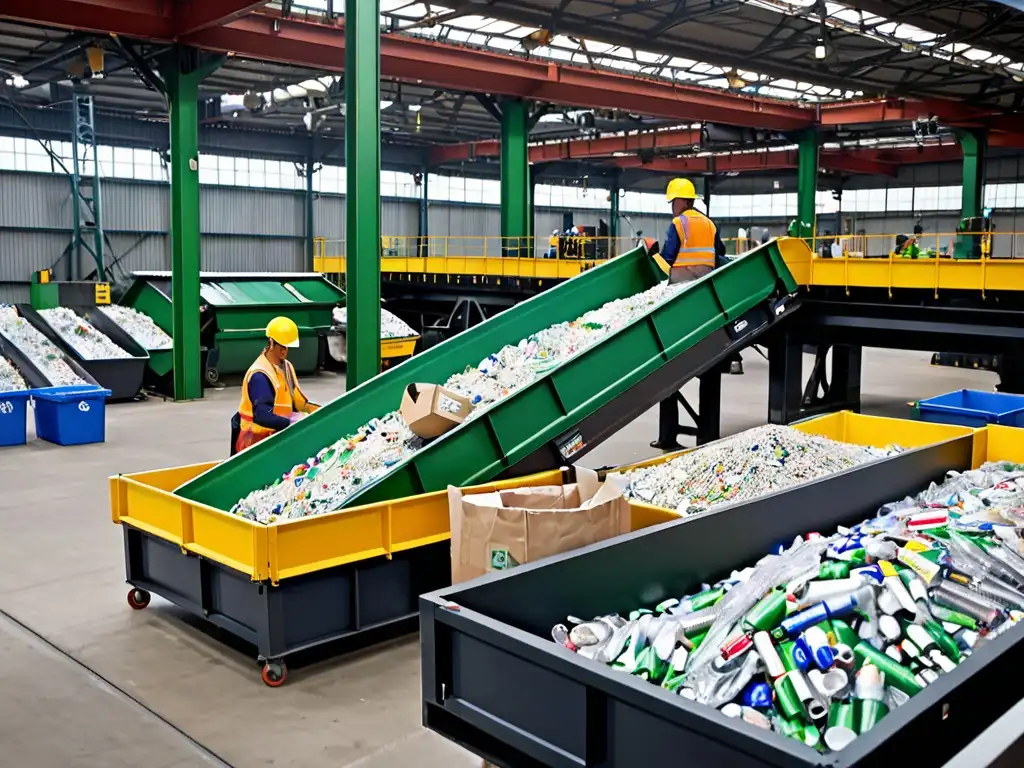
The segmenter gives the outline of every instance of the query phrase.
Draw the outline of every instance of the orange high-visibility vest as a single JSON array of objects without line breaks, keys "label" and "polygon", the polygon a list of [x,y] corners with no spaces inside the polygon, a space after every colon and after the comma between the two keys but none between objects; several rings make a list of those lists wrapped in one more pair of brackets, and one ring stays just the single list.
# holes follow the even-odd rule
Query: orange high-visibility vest
[{"label": "orange high-visibility vest", "polygon": [[717,227],[710,219],[698,211],[691,209],[673,219],[673,223],[679,236],[680,248],[673,266],[688,266],[705,265],[715,268],[715,239]]},{"label": "orange high-visibility vest", "polygon": [[248,384],[252,376],[257,372],[265,374],[273,386],[275,392],[274,413],[285,418],[290,418],[293,412],[311,413],[319,407],[308,401],[298,384],[296,373],[291,363],[285,359],[283,371],[274,366],[262,353],[247,372],[243,381],[240,404],[238,410],[240,421],[240,431],[236,450],[241,450],[274,434],[275,430],[256,424],[253,419],[253,405],[248,394]]}]

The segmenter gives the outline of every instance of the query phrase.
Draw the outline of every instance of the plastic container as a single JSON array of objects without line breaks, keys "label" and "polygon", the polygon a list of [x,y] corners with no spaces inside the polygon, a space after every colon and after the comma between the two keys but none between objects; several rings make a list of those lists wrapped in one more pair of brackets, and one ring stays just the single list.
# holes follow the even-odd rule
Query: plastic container
[{"label": "plastic container", "polygon": [[36,433],[39,438],[63,446],[105,442],[105,400],[112,395],[109,389],[78,386],[74,387],[53,387],[34,391]]},{"label": "plastic container", "polygon": [[921,420],[926,421],[976,427],[983,427],[990,424],[1017,427],[1024,427],[1024,396],[1018,395],[962,389],[918,402],[917,407]]},{"label": "plastic container", "polygon": [[0,447],[23,445],[27,442],[26,421],[27,402],[33,390],[18,390],[0,393]]}]

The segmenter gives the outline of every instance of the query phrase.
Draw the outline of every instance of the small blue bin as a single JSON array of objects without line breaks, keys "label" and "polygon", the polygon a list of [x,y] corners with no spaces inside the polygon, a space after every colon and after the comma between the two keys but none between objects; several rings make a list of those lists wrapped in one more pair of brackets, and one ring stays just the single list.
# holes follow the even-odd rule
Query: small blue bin
[{"label": "small blue bin", "polygon": [[0,447],[22,445],[26,444],[27,402],[33,391],[29,390],[19,390],[0,393]]},{"label": "small blue bin", "polygon": [[33,391],[36,431],[38,438],[63,446],[105,442],[105,401],[111,394],[110,390],[92,386],[66,386],[37,389]]},{"label": "small blue bin", "polygon": [[1024,396],[963,389],[920,401],[918,405],[921,420],[925,421],[976,427],[983,427],[989,424],[995,424],[1014,427],[1024,427]]}]

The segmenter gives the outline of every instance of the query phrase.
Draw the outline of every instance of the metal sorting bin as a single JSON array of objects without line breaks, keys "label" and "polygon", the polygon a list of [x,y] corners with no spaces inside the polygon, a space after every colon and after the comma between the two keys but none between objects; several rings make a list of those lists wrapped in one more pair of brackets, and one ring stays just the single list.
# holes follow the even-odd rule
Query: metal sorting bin
[{"label": "metal sorting bin", "polygon": [[939,679],[841,752],[824,757],[810,748],[685,699],[639,679],[579,657],[550,641],[550,628],[570,614],[587,617],[647,605],[694,590],[703,581],[713,581],[736,567],[751,564],[777,543],[806,532],[859,522],[885,503],[920,491],[952,469],[966,469],[987,459],[1024,460],[1024,436],[1017,429],[991,427],[747,502],[723,506],[716,510],[422,596],[421,603],[422,698],[424,724],[502,766],[601,766],[678,765],[713,766],[833,766],[841,768],[910,764],[940,765],[956,754],[1020,699],[1020,687],[1013,684],[1024,661],[1024,635],[1018,627],[976,652],[964,665]]},{"label": "metal sorting bin", "polygon": [[[48,379],[23,351],[0,332],[0,352],[10,360],[18,368],[29,387],[35,389],[55,386],[53,382]],[[58,347],[62,354],[64,362],[80,377],[88,384],[99,386],[94,378],[79,364],[77,360],[65,352],[62,347]]]},{"label": "metal sorting bin", "polygon": [[[103,359],[87,359],[81,356],[49,323],[42,315],[27,304],[21,304],[18,308],[21,315],[84,369],[100,387],[111,391],[110,400],[129,400],[135,397],[141,389],[145,372],[149,359],[149,353],[130,337],[118,328],[117,338],[111,337],[112,341],[133,356],[129,358]],[[77,314],[82,315],[82,309],[71,307]],[[101,332],[107,332],[96,325]]]},{"label": "metal sorting bin", "polygon": [[[150,593],[158,594],[256,646],[258,657],[284,670],[281,658],[296,651],[351,636],[355,638],[380,625],[415,618],[417,594],[450,584],[448,501],[446,490],[265,526],[180,497],[173,489],[217,465],[210,463],[111,477],[110,484],[112,519],[123,528],[130,605],[141,608],[148,604]],[[881,441],[912,447],[974,432],[964,428],[840,413],[809,420],[800,426],[807,431],[865,444]],[[471,488],[477,491],[573,482],[571,470],[555,470]],[[677,518],[675,512],[647,505],[632,504],[633,531]]]},{"label": "metal sorting bin", "polygon": [[[482,414],[438,438],[351,497],[347,505],[372,503],[444,489],[448,484],[469,485],[559,466],[571,453],[557,450],[582,429],[579,445],[592,447],[690,378],[745,344],[787,313],[789,295],[797,289],[780,255],[781,247],[808,248],[799,239],[772,242],[688,285],[686,289],[499,401]],[[537,332],[560,322],[570,321],[615,299],[632,296],[663,281],[665,277],[640,247],[519,304],[345,393],[293,427],[244,451],[177,490],[185,498],[227,510],[241,497],[276,480],[325,446],[399,406],[405,387],[412,382],[444,383],[448,377]],[[588,427],[589,419],[602,418],[600,426]]]},{"label": "metal sorting bin", "polygon": [[[96,327],[112,338],[120,345],[119,338],[127,337],[135,341],[133,337],[113,319],[107,315],[97,306],[75,308]],[[172,348],[160,349],[149,349],[145,350],[149,356],[147,369],[156,378],[150,378],[154,383],[163,380],[173,371],[173,352]],[[112,329],[109,333],[107,329]]]},{"label": "metal sorting bin", "polygon": [[[345,303],[345,293],[318,273],[200,273],[201,312],[201,345],[207,349],[206,378],[213,384],[221,374],[244,374],[265,346],[265,327],[276,316],[288,316],[300,327],[300,348],[289,351],[289,358],[299,374],[315,373],[322,365],[325,344],[322,340],[333,323],[332,309]],[[164,332],[172,334],[171,272],[134,272],[132,284],[120,302],[149,315]]]}]

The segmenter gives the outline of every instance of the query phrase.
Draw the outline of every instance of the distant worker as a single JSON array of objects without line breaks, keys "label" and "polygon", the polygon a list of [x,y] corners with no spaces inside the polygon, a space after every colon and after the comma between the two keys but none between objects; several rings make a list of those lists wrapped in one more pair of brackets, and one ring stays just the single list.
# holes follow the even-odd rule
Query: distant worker
[{"label": "distant worker", "polygon": [[557,258],[558,254],[559,234],[558,229],[552,231],[552,233],[549,239],[549,248],[547,254],[547,258]]},{"label": "distant worker", "polygon": [[763,228],[760,243],[761,245],[765,245],[769,242],[771,238],[771,234],[768,228]]},{"label": "distant worker", "polygon": [[266,327],[267,346],[249,369],[243,381],[239,408],[231,422],[232,441],[231,450],[232,455],[284,429],[304,416],[317,410],[320,406],[309,401],[300,388],[294,366],[287,360],[288,350],[299,346],[299,330],[295,322],[288,317],[275,317]]},{"label": "distant worker", "polygon": [[[665,197],[672,207],[673,218],[666,235],[665,242],[659,253],[670,269],[683,267],[691,280],[700,278],[726,263],[726,248],[713,221],[695,208],[697,196],[693,183],[689,179],[676,178],[669,183]],[[730,373],[738,375],[743,373],[742,357],[737,352],[729,359]]]}]

